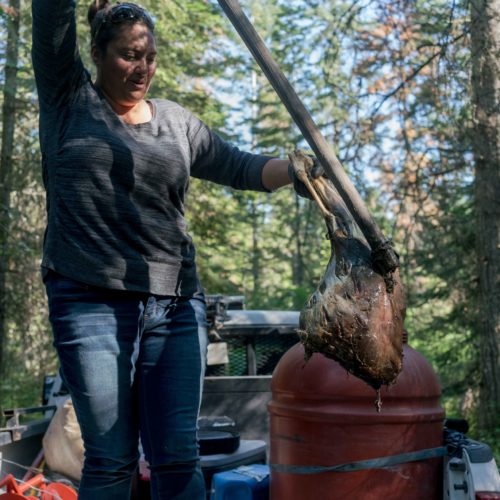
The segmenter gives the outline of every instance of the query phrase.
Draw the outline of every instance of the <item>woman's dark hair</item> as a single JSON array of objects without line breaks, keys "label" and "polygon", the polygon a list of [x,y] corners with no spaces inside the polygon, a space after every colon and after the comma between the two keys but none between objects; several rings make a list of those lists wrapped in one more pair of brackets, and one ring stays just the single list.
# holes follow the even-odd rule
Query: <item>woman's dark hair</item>
[{"label": "woman's dark hair", "polygon": [[95,46],[104,53],[109,42],[115,37],[120,26],[124,24],[132,25],[137,23],[141,23],[147,26],[151,32],[154,32],[154,22],[146,10],[134,3],[123,2],[119,2],[112,4],[107,0],[94,0],[89,7],[87,17],[91,30],[91,44]]}]

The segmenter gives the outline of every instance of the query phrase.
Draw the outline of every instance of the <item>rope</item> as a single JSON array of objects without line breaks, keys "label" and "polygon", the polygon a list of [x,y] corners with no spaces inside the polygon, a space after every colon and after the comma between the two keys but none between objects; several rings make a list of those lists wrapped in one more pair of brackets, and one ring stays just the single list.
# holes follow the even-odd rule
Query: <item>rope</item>
[{"label": "rope", "polygon": [[3,458],[0,458],[0,466],[2,462],[3,462],[16,466],[21,469],[31,472],[39,473],[43,474],[43,470],[33,467],[29,467],[7,459]]},{"label": "rope", "polygon": [[308,466],[280,464],[270,464],[271,469],[281,473],[302,474],[314,474],[326,472],[349,472],[363,470],[383,468],[399,464],[433,458],[447,456],[447,449],[444,447],[439,447],[435,448],[427,449],[395,455],[372,459],[359,461],[331,466]]},{"label": "rope", "polygon": [[[34,486],[30,485],[30,490],[32,490],[40,494],[42,494],[46,496],[48,495],[52,496],[56,500],[62,500],[62,499],[57,492],[51,492],[44,489],[41,489]],[[16,479],[17,484],[27,484],[27,482],[25,481],[20,480]]]},{"label": "rope", "polygon": [[[43,470],[32,467],[28,467],[13,461],[6,459],[2,457],[0,460],[0,465],[4,462],[18,467],[24,470],[37,473],[38,474],[43,474]],[[55,500],[62,500],[60,496],[55,492],[51,492],[37,488],[34,486],[30,486],[31,489],[39,493],[43,493],[45,495],[49,495],[53,496]],[[48,484],[53,483],[58,481],[53,481],[48,478],[44,474],[44,478]],[[29,481],[24,481],[16,478],[16,482],[19,484],[27,484]],[[8,474],[1,470],[1,466],[0,468],[0,472],[3,476],[4,479]]]}]

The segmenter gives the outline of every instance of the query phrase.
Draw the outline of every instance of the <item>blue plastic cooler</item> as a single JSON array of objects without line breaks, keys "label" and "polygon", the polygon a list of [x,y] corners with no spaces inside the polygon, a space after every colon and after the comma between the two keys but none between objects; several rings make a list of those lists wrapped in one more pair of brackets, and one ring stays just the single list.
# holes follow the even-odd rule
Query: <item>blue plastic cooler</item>
[{"label": "blue plastic cooler", "polygon": [[260,464],[252,464],[250,465],[242,466],[232,470],[214,474],[212,478],[211,500],[269,500],[269,469],[268,465]]}]

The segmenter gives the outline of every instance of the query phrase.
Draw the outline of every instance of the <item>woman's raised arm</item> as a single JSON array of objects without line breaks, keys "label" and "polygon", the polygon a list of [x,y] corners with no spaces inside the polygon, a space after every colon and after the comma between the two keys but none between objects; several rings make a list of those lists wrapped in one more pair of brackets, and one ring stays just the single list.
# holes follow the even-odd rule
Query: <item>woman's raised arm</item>
[{"label": "woman's raised arm", "polygon": [[32,57],[39,98],[41,106],[57,106],[67,95],[84,70],[77,47],[75,14],[76,0],[32,0],[32,7]]}]

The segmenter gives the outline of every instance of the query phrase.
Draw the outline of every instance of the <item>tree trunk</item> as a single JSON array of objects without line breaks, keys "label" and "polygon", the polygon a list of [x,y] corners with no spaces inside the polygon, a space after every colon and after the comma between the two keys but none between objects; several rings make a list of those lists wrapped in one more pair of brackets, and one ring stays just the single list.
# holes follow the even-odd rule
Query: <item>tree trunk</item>
[{"label": "tree trunk", "polygon": [[477,214],[476,224],[480,303],[481,387],[479,414],[479,423],[484,428],[490,428],[497,423],[500,412],[500,218],[500,13],[500,0],[471,0],[472,87],[474,114],[474,128],[473,132],[475,165],[475,199]]},{"label": "tree trunk", "polygon": [[260,300],[261,286],[261,251],[259,245],[259,235],[260,229],[258,208],[254,199],[251,199],[251,208],[250,212],[252,228],[252,255],[251,259],[252,275],[253,288],[252,291],[252,298],[254,304]]},{"label": "tree trunk", "polygon": [[0,373],[4,366],[3,360],[6,335],[6,316],[7,294],[6,280],[9,260],[8,242],[10,223],[10,198],[12,187],[13,157],[16,104],[17,78],[17,72],[19,48],[20,6],[20,0],[10,0],[7,10],[8,17],[7,22],[8,27],[5,72],[5,83],[3,91],[2,122],[2,145],[0,155]]}]

